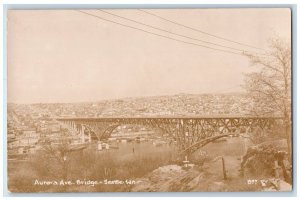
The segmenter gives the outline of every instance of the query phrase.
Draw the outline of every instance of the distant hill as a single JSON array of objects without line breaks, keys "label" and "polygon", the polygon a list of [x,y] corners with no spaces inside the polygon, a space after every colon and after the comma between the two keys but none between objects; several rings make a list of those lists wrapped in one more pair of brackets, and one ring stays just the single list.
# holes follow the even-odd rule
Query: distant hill
[{"label": "distant hill", "polygon": [[[229,115],[227,114],[241,115],[246,114],[250,110],[251,104],[245,93],[233,93],[203,94],[190,94],[181,93],[181,94],[156,96],[119,98],[121,99],[104,100],[92,102],[68,103],[43,103],[26,105],[37,113],[43,113],[50,114],[51,116],[88,117],[117,116],[160,116],[181,115]],[[22,107],[22,105],[11,104],[8,108],[12,107],[15,108]]]}]

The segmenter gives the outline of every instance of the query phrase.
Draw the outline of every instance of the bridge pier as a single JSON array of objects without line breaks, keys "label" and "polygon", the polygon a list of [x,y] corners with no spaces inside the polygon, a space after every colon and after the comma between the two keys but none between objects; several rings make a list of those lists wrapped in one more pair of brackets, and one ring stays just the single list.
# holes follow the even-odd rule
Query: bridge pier
[{"label": "bridge pier", "polygon": [[84,130],[84,126],[82,125],[81,124],[79,130],[80,128],[79,132],[81,137],[81,142],[84,143],[85,143],[85,137]]},{"label": "bridge pier", "polygon": [[88,130],[88,140],[90,144],[92,141],[91,134],[91,130]]}]

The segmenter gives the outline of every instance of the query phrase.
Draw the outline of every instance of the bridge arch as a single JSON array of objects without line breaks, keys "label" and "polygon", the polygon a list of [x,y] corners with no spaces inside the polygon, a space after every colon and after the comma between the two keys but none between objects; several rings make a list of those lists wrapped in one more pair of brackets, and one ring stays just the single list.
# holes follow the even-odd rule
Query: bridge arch
[{"label": "bridge arch", "polygon": [[251,129],[257,127],[264,129],[269,128],[280,118],[270,117],[110,117],[105,117],[101,118],[82,118],[56,119],[68,125],[72,128],[76,128],[83,138],[83,142],[85,142],[85,138],[83,129],[84,125],[94,132],[98,139],[107,139],[115,128],[121,125],[130,125],[134,124],[147,126],[163,130],[175,139],[178,145],[179,150],[191,150],[202,144],[209,143],[211,140],[216,139],[233,134],[236,130],[240,130],[242,128]]}]

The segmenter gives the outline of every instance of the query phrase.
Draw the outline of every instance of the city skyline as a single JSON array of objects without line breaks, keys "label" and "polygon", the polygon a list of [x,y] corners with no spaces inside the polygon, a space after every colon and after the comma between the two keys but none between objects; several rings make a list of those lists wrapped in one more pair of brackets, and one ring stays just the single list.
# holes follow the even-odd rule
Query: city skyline
[{"label": "city skyline", "polygon": [[[250,67],[247,57],[214,50],[180,42],[145,33],[112,23],[72,10],[31,10],[23,11],[10,10],[8,16],[8,102],[24,103],[55,102],[87,102],[132,97],[170,95],[182,93],[195,94],[211,93],[242,92],[243,77],[244,73],[254,71],[255,67]],[[267,40],[274,34],[289,39],[291,32],[291,17],[289,9],[181,9],[154,9],[148,11],[188,26],[229,39],[245,43],[267,50]],[[105,10],[113,14],[121,16],[175,33],[197,39],[234,48],[241,48],[242,46],[190,30],[156,18],[138,10],[130,9],[122,10]],[[195,41],[160,31],[104,13],[98,10],[84,10],[90,14],[119,23],[124,24],[190,43]],[[215,46],[197,42],[198,44],[216,48]],[[244,48],[248,51],[258,51],[253,48]]]}]

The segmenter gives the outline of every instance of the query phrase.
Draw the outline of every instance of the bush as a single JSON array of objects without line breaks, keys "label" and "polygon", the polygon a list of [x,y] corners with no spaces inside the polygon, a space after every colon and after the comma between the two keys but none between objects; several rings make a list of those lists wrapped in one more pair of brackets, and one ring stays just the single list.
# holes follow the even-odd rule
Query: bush
[{"label": "bush", "polygon": [[286,140],[274,140],[276,141],[271,141],[265,142],[255,146],[250,147],[247,151],[246,155],[243,157],[243,161],[241,165],[242,173],[243,171],[244,176],[255,177],[262,177],[266,178],[270,177],[274,177],[274,161],[278,161],[279,165],[281,165],[287,153],[287,145]]},{"label": "bush", "polygon": [[[151,152],[140,152],[120,154],[120,152],[112,150],[99,152],[93,150],[87,149],[81,152],[72,152],[68,154],[67,160],[62,164],[60,158],[56,158],[45,153],[41,153],[33,155],[27,164],[27,167],[23,166],[17,167],[17,169],[22,171],[15,171],[15,175],[9,178],[13,181],[12,186],[16,187],[18,192],[71,192],[90,192],[94,191],[99,192],[113,191],[111,192],[122,191],[130,191],[131,185],[97,185],[93,187],[87,186],[34,186],[33,183],[35,179],[46,180],[72,180],[70,181],[83,180],[102,181],[106,179],[111,180],[124,180],[129,179],[134,180],[143,176],[159,167],[170,163],[173,155],[172,149],[167,147],[162,150],[155,149]],[[64,172],[68,172],[65,176]],[[26,186],[26,189],[22,188]]]}]

